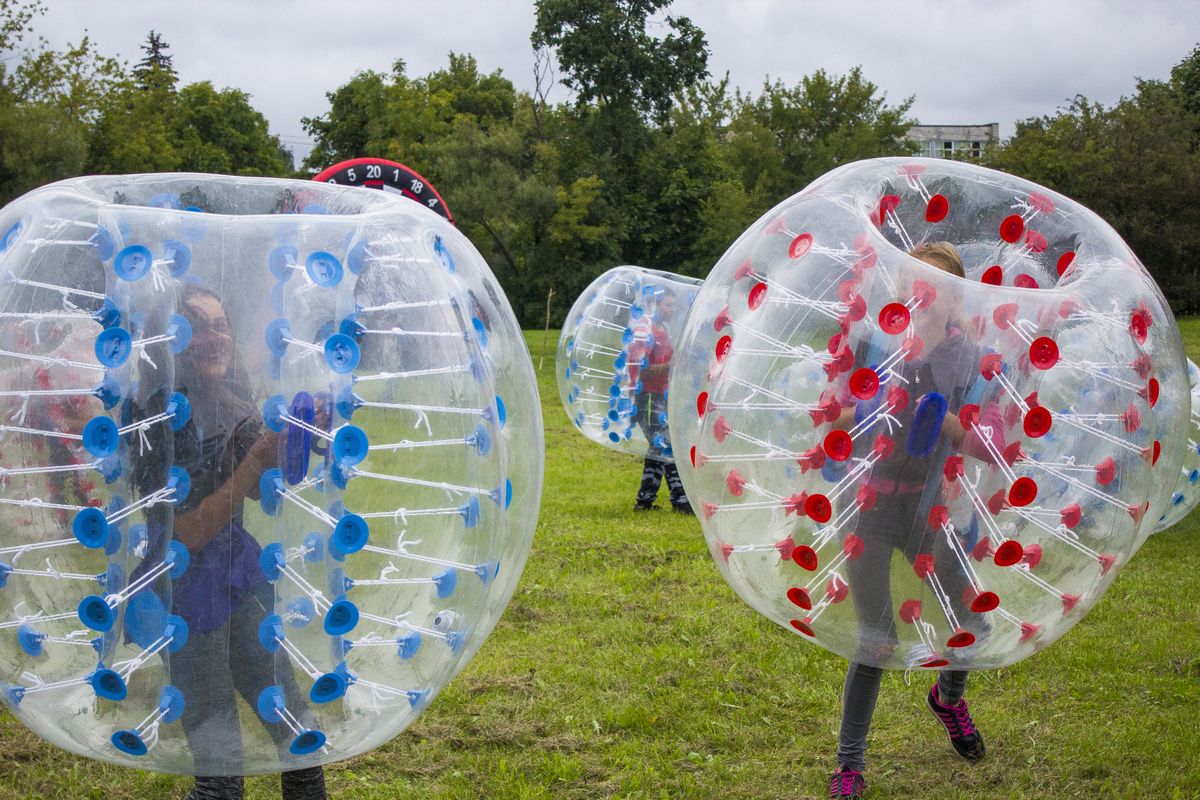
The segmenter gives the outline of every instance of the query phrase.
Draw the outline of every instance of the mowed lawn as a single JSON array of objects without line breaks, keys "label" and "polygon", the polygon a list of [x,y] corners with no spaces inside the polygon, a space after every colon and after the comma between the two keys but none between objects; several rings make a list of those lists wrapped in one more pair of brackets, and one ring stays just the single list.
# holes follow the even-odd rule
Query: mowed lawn
[{"label": "mowed lawn", "polygon": [[[540,331],[527,334],[535,365],[548,345],[539,378],[547,426],[545,492],[533,550],[519,588],[502,621],[473,663],[446,689],[416,725],[374,753],[327,768],[332,797],[346,800],[452,798],[704,798],[746,800],[823,797],[833,758],[845,662],[770,623],[740,601],[711,564],[697,521],[665,511],[637,515],[631,510],[641,464],[589,443],[570,428],[553,387],[554,331],[546,340]],[[871,798],[1200,798],[1200,519],[1193,518],[1148,541],[1094,610],[1062,641],[1011,668],[974,674],[967,695],[988,741],[988,757],[975,767],[956,759],[923,701],[931,676],[887,674],[871,739],[869,778]],[[0,798],[179,798],[189,780],[122,769],[71,756],[37,739],[7,714],[0,715]],[[1200,358],[1200,318],[1182,321],[1188,353]],[[278,779],[249,779],[249,798],[278,797]]]}]

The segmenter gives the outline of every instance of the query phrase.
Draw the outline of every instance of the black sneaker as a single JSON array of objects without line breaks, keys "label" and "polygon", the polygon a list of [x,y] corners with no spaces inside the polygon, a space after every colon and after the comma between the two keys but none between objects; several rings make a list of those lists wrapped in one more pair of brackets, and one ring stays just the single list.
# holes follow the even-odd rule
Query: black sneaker
[{"label": "black sneaker", "polygon": [[977,729],[969,713],[966,701],[961,699],[956,706],[942,705],[938,700],[936,682],[927,697],[928,705],[945,729],[951,744],[958,755],[967,761],[976,762],[985,756],[985,747],[982,735]]},{"label": "black sneaker", "polygon": [[678,503],[673,505],[673,511],[681,514],[694,516],[694,510],[689,502]]},{"label": "black sneaker", "polygon": [[847,768],[843,768],[832,774],[829,789],[829,799],[834,800],[859,800],[863,797],[866,786],[865,779],[862,773]]}]

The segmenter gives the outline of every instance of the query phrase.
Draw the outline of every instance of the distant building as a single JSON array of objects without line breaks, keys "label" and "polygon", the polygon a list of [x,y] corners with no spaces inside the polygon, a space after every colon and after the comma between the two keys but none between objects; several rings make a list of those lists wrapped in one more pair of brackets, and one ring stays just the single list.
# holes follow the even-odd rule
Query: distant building
[{"label": "distant building", "polygon": [[979,157],[987,146],[999,143],[999,122],[980,125],[918,125],[911,128],[908,133],[908,138],[920,145],[917,155],[934,158],[945,158],[966,156]]}]

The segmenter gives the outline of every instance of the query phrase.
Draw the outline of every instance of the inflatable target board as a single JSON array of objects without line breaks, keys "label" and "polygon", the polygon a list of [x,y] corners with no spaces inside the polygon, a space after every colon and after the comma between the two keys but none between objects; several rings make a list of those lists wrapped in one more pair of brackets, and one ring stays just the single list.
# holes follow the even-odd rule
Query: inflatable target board
[{"label": "inflatable target board", "polygon": [[422,204],[453,224],[453,217],[444,200],[431,183],[414,170],[400,163],[384,159],[367,157],[343,161],[329,167],[314,176],[313,180],[341,185],[360,186],[397,193]]}]

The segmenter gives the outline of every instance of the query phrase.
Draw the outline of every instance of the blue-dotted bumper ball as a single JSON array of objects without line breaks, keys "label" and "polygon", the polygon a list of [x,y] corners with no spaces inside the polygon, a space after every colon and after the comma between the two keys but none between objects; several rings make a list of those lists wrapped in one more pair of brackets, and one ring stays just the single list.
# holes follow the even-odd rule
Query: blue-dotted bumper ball
[{"label": "blue-dotted bumper ball", "polygon": [[574,303],[566,319],[558,341],[556,365],[558,393],[572,425],[588,439],[620,452],[667,462],[675,460],[669,436],[667,410],[668,388],[675,345],[702,281],[696,279],[631,265],[609,269],[589,285]]},{"label": "blue-dotted bumper ball", "polygon": [[39,735],[78,754],[139,768],[195,775],[243,775],[291,770],[342,759],[375,748],[408,726],[485,641],[511,595],[528,553],[542,488],[542,427],[532,365],[511,308],[481,256],[454,227],[419,205],[384,193],[306,182],[196,174],[75,179],[36,190],[0,211],[0,684],[9,709]]},{"label": "blue-dotted bumper ball", "polygon": [[1191,423],[1186,435],[1165,445],[1182,453],[1182,460],[1174,490],[1163,513],[1159,518],[1155,533],[1162,532],[1182,521],[1200,502],[1200,369],[1190,358],[1187,363],[1190,388]]}]

